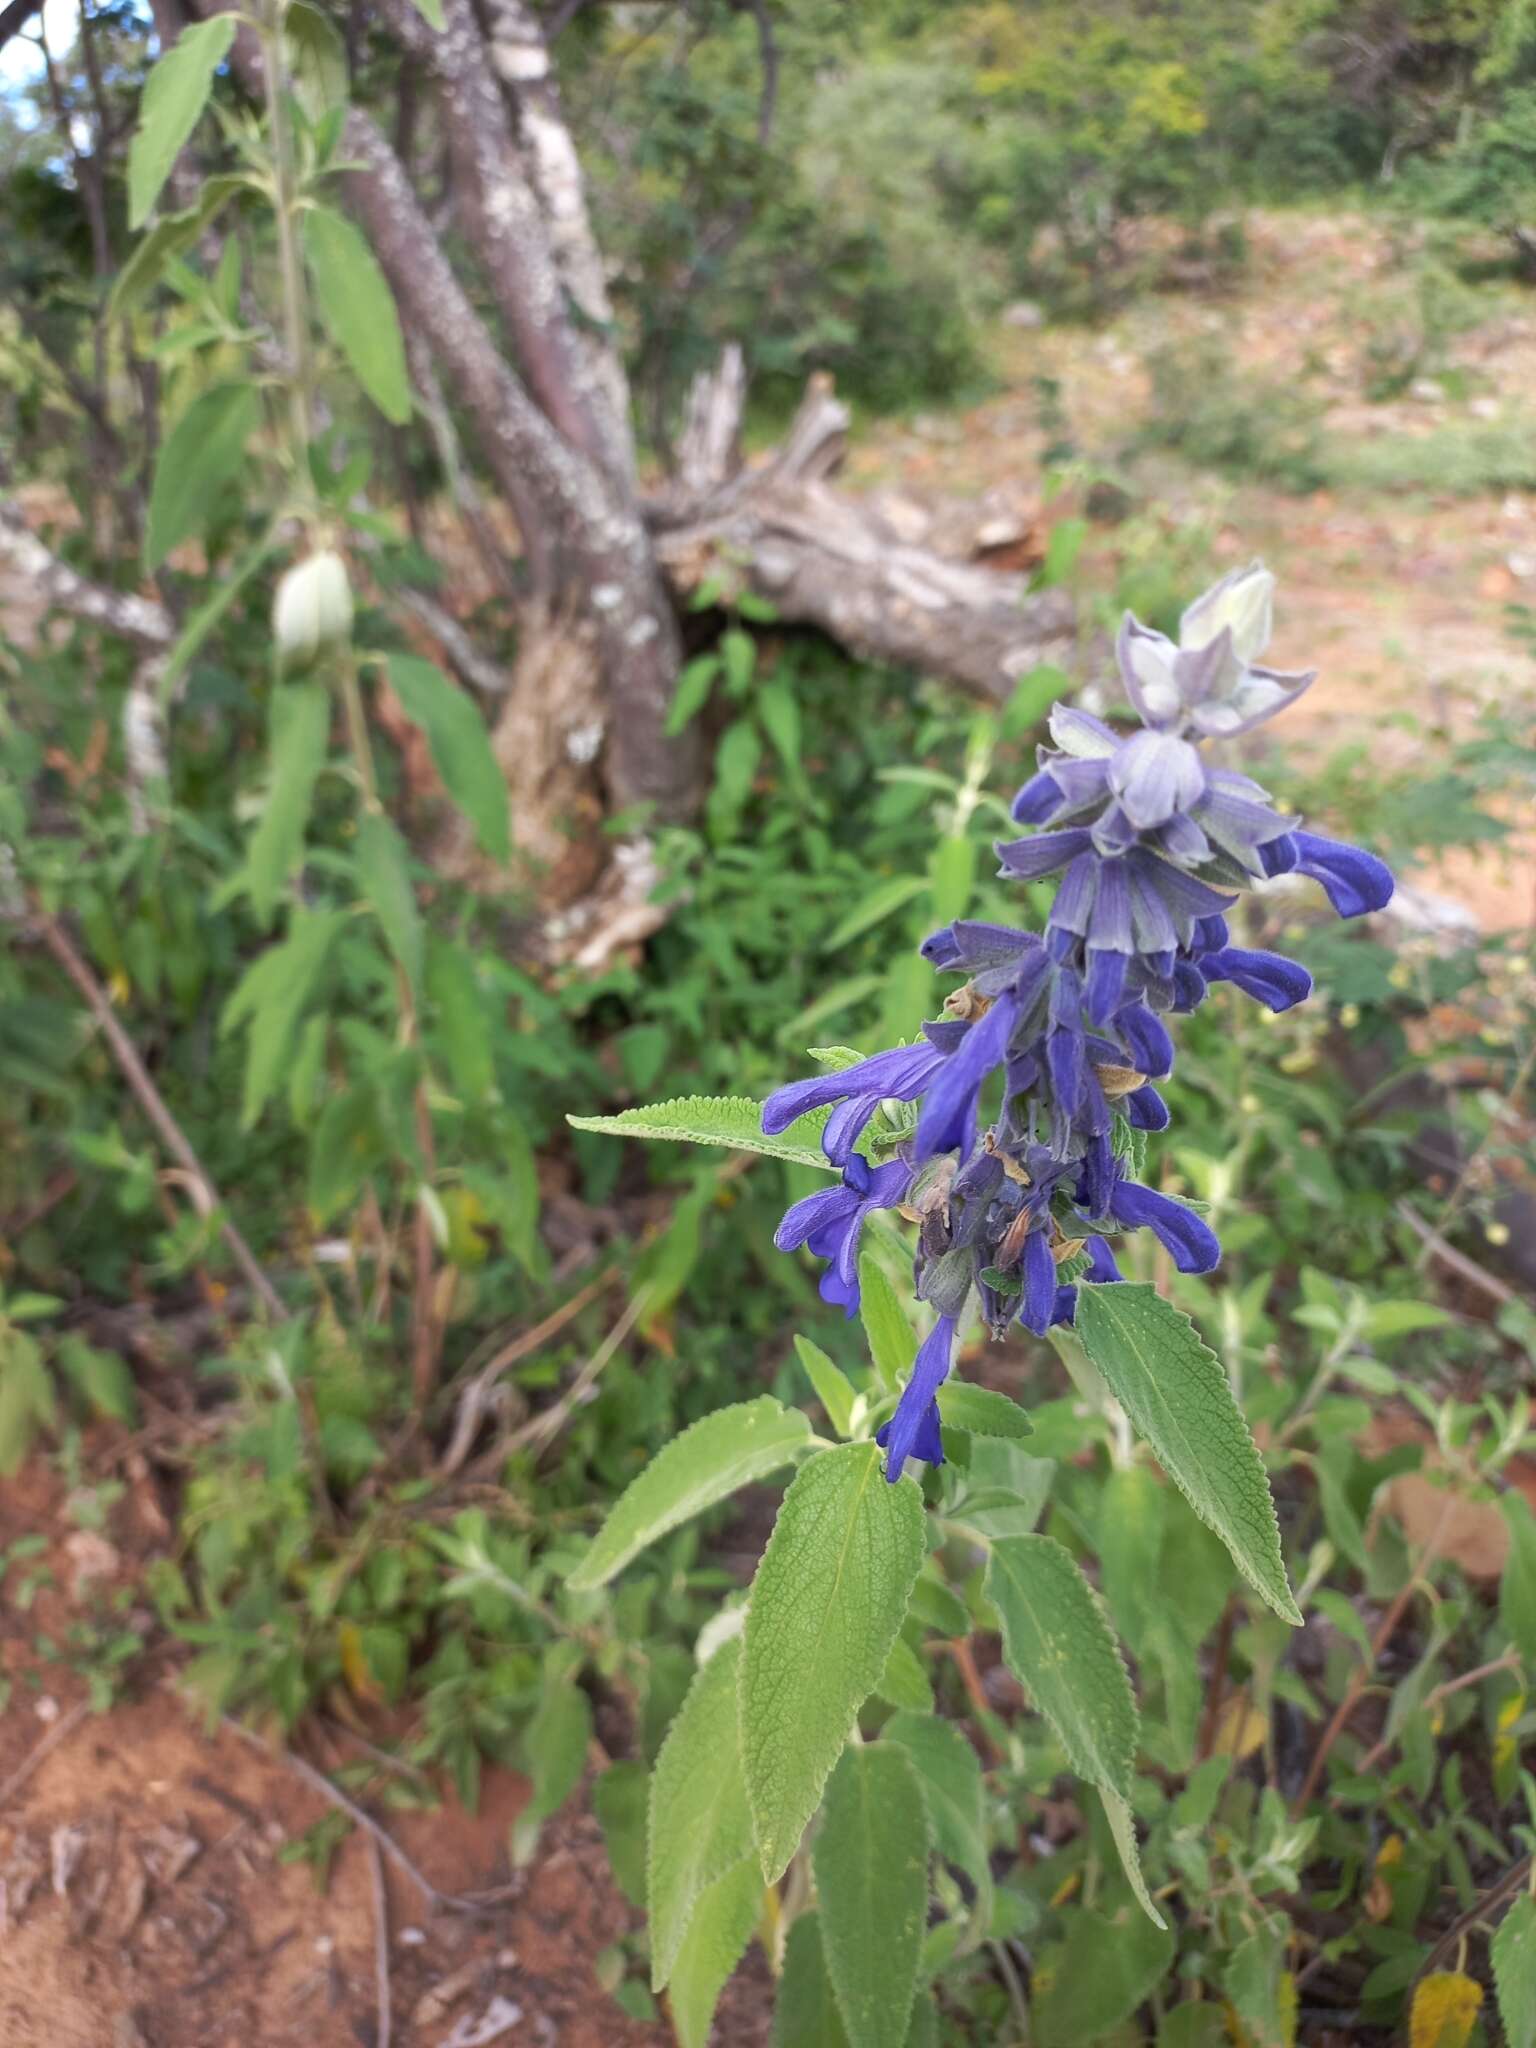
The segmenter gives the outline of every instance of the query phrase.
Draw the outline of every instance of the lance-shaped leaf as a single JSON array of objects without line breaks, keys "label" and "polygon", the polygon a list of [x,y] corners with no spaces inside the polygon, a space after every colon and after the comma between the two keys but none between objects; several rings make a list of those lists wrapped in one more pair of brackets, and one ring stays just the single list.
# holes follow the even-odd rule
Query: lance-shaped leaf
[{"label": "lance-shaped leaf", "polygon": [[789,1489],[754,1581],[746,1625],[740,1696],[743,1765],[764,1878],[774,1883],[788,1866],[861,1706],[881,1678],[925,1553],[921,1495],[913,1482],[886,1483],[877,1446],[864,1441],[831,1449],[808,1460]]},{"label": "lance-shaped leaf", "polygon": [[1033,1435],[1033,1426],[1026,1412],[1005,1394],[951,1377],[941,1388],[938,1397],[942,1420],[947,1425],[985,1436],[1018,1439]]},{"label": "lance-shaped leaf", "polygon": [[1147,1286],[1120,1283],[1080,1287],[1075,1327],[1088,1355],[1133,1423],[1199,1516],[1222,1538],[1244,1578],[1284,1620],[1298,1626],[1303,1622],[1286,1578],[1276,1516],[1263,1464],[1219,1361],[1199,1337],[1188,1317]]},{"label": "lance-shaped leaf", "polygon": [[737,1694],[741,1649],[740,1639],[724,1644],[696,1675],[657,1759],[651,1779],[648,1812],[647,1896],[652,1950],[652,1988],[659,1992],[669,1982],[698,1900],[705,1891],[753,1853],[754,1842],[740,1759]]},{"label": "lance-shaped leaf", "polygon": [[392,424],[403,425],[411,414],[411,390],[399,320],[390,287],[366,240],[352,223],[326,207],[312,206],[303,215],[304,251],[320,315],[333,342],[351,367],[363,389]]},{"label": "lance-shaped leaf", "polygon": [[255,915],[262,928],[269,927],[282,889],[300,860],[316,780],[325,759],[330,719],[330,697],[321,685],[300,683],[276,686],[270,704],[270,768],[266,801],[252,837],[242,876]]},{"label": "lance-shaped leaf", "polygon": [[714,2012],[722,1990],[748,1944],[762,1908],[763,1889],[754,1858],[749,1855],[700,1896],[671,1976],[669,2002],[679,2048],[707,2048]]},{"label": "lance-shaped leaf", "polygon": [[929,1825],[916,1771],[904,1749],[883,1743],[846,1748],[828,1784],[824,1818],[814,1844],[813,1861],[827,1964],[851,2048],[885,2048],[885,2044],[904,2041],[916,1987],[928,1889]]},{"label": "lance-shaped leaf", "polygon": [[138,125],[130,144],[128,159],[129,225],[136,230],[143,225],[206,104],[214,75],[232,45],[237,27],[232,15],[220,15],[184,30],[153,67],[142,93]]},{"label": "lance-shaped leaf", "polygon": [[993,1887],[984,1822],[982,1772],[977,1754],[956,1723],[931,1714],[902,1711],[893,1716],[881,1731],[881,1743],[896,1743],[913,1759],[938,1854],[964,1871],[977,1889],[977,1922],[982,1929],[991,1921]]},{"label": "lance-shaped leaf", "polygon": [[805,1913],[796,1918],[790,1930],[776,1996],[772,2048],[849,2048],[848,2038],[829,1976],[818,1913]]},{"label": "lance-shaped leaf", "polygon": [[257,424],[260,409],[257,391],[251,384],[223,384],[200,394],[179,418],[161,448],[150,493],[145,540],[145,565],[151,571],[160,566],[180,543],[203,530],[221,490],[243,464],[248,439]]},{"label": "lance-shaped leaf", "polygon": [[388,945],[413,989],[419,985],[422,971],[422,925],[409,870],[409,854],[401,835],[382,812],[369,811],[359,820],[355,843],[356,870],[365,896],[378,919]]},{"label": "lance-shaped leaf", "polygon": [[818,1109],[797,1120],[778,1136],[766,1136],[761,1129],[762,1104],[747,1098],[693,1096],[626,1110],[613,1115],[567,1118],[574,1128],[621,1136],[719,1146],[835,1171],[820,1148],[820,1135],[831,1109]]},{"label": "lance-shaped leaf", "polygon": [[1130,1681],[1101,1602],[1066,1549],[1053,1538],[1033,1534],[1003,1537],[992,1544],[985,1589],[1000,1617],[1005,1659],[1059,1737],[1074,1771],[1101,1789],[1127,1872],[1145,1911],[1159,1926],[1163,1924],[1141,1881],[1129,1805],[1140,1723]]},{"label": "lance-shaped leaf", "polygon": [[567,1580],[573,1591],[591,1591],[603,1585],[649,1544],[737,1490],[793,1461],[811,1438],[810,1423],[799,1410],[787,1410],[769,1395],[727,1407],[704,1418],[670,1442],[632,1482],[615,1505],[589,1551]]},{"label": "lance-shaped leaf", "polygon": [[483,851],[492,859],[505,860],[510,853],[510,822],[506,779],[496,761],[486,723],[465,692],[449,681],[433,663],[414,656],[392,653],[388,658],[389,680],[408,717],[424,731],[434,763],[452,800],[470,822]]}]

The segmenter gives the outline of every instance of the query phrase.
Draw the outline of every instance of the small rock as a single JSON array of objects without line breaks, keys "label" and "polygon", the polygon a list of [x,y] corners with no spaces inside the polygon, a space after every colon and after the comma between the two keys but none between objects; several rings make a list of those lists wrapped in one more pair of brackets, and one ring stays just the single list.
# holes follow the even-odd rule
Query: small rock
[{"label": "small rock", "polygon": [[1045,317],[1043,309],[1039,304],[1026,300],[1020,300],[1012,303],[1002,311],[1001,319],[1004,324],[1015,329],[1026,330],[1038,329],[1044,325]]},{"label": "small rock", "polygon": [[1445,402],[1446,394],[1444,386],[1436,379],[1426,377],[1413,380],[1409,388],[1410,396],[1419,403],[1432,404]]}]

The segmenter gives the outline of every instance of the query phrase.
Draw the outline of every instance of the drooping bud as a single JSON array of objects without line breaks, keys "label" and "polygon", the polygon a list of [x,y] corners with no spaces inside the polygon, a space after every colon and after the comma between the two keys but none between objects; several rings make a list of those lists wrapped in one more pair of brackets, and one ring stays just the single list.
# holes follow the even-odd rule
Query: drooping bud
[{"label": "drooping bud", "polygon": [[279,582],[273,606],[273,635],[284,668],[300,668],[312,662],[322,647],[344,643],[351,635],[353,604],[345,563],[337,553],[323,548],[288,570]]}]

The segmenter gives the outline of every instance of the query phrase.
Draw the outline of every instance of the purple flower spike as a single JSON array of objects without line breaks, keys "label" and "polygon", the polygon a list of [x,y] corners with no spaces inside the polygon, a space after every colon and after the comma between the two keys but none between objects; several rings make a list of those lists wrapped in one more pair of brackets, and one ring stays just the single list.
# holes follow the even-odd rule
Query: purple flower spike
[{"label": "purple flower spike", "polygon": [[876,1433],[876,1443],[887,1452],[885,1476],[891,1484],[899,1479],[908,1457],[916,1457],[935,1465],[944,1461],[936,1394],[950,1372],[956,1325],[955,1317],[941,1316],[919,1350],[910,1377],[901,1394],[894,1416]]}]

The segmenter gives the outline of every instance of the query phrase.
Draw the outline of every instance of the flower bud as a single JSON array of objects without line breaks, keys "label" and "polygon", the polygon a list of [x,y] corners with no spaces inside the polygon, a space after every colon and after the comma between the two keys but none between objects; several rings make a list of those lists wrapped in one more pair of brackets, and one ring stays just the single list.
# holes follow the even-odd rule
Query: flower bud
[{"label": "flower bud", "polygon": [[1233,651],[1240,663],[1252,663],[1268,644],[1272,630],[1272,608],[1275,579],[1273,574],[1256,561],[1243,570],[1231,572],[1198,599],[1185,612],[1181,623],[1180,646],[1187,650],[1204,647],[1214,641],[1225,628],[1231,630]]},{"label": "flower bud", "polygon": [[280,658],[285,667],[302,667],[311,662],[322,647],[344,642],[350,637],[353,615],[352,597],[344,561],[332,550],[322,549],[286,571],[278,586],[273,606],[273,632]]}]

